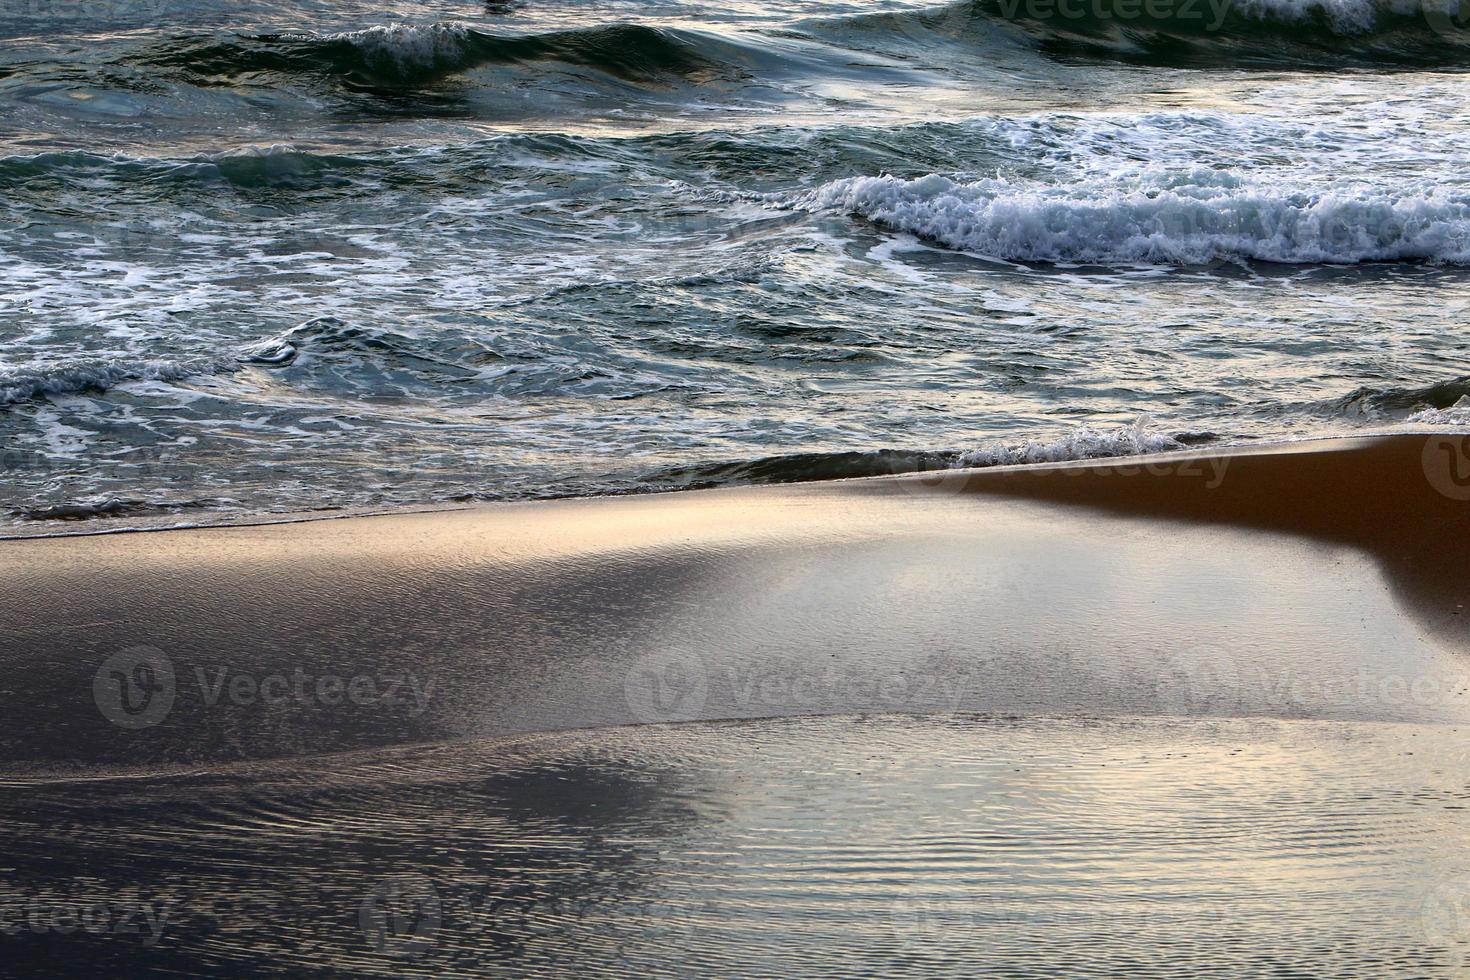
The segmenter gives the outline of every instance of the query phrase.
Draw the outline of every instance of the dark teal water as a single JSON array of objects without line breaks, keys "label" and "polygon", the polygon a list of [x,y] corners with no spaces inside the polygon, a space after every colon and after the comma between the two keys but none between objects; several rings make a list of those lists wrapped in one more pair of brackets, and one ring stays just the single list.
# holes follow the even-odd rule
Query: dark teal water
[{"label": "dark teal water", "polygon": [[5,1],[0,8],[0,465],[0,512],[29,531],[62,517],[170,515],[185,522],[265,512],[660,489],[1118,453],[1415,421],[1466,421],[1453,407],[1470,389],[1462,316],[1470,296],[1464,35],[1455,9],[1394,2],[1172,4],[1146,15],[1122,3],[1059,8],[1028,0],[919,7],[898,3],[567,2],[335,4]]}]

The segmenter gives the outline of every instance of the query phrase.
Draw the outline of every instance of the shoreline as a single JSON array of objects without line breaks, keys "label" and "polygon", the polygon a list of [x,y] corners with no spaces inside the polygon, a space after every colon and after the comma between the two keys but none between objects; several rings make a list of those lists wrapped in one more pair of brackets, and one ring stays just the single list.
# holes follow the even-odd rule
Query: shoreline
[{"label": "shoreline", "polygon": [[221,515],[218,520],[174,522],[165,517],[145,518],[143,523],[128,517],[106,518],[34,520],[0,529],[0,542],[170,531],[185,531],[283,525],[435,513],[472,512],[517,506],[548,504],[574,500],[593,501],[816,485],[854,484],[907,479],[931,480],[975,474],[1042,471],[1068,471],[1101,467],[1114,470],[1193,460],[1208,461],[1317,448],[1327,449],[1344,441],[1409,436],[1470,436],[1470,426],[1429,426],[1404,423],[1363,433],[1348,432],[1206,446],[1115,456],[918,471],[813,480],[652,489],[623,493],[470,501],[441,501],[309,511],[257,512]]}]

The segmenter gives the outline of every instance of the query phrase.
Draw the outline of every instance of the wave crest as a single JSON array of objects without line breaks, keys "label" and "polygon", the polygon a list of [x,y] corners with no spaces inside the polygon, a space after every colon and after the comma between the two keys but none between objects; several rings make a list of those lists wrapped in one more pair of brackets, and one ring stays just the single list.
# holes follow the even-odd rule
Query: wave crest
[{"label": "wave crest", "polygon": [[461,67],[474,50],[476,35],[468,26],[456,23],[437,23],[426,25],[377,25],[362,30],[324,35],[296,34],[280,35],[279,40],[308,44],[349,45],[359,52],[371,67],[403,72],[426,71],[430,72]]},{"label": "wave crest", "polygon": [[1432,424],[1470,424],[1470,377],[1459,377],[1420,387],[1359,388],[1345,396],[1322,404],[1328,415],[1374,422],[1402,422]]},{"label": "wave crest", "polygon": [[61,363],[27,371],[23,369],[0,369],[0,407],[53,395],[77,394],[89,391],[102,392],[128,381],[153,380],[169,381],[203,373],[213,373],[220,369],[213,362],[185,361],[167,359],[131,360],[114,359]]},{"label": "wave crest", "polygon": [[1470,395],[1465,395],[1452,405],[1445,408],[1426,408],[1409,415],[1407,422],[1436,425],[1452,425],[1459,426],[1470,425]]},{"label": "wave crest", "polygon": [[189,37],[169,39],[127,60],[156,72],[164,70],[191,84],[203,86],[234,85],[247,78],[256,84],[261,74],[291,77],[327,77],[357,87],[414,87],[485,65],[525,65],[548,62],[579,66],[628,82],[648,83],[667,77],[694,77],[702,80],[735,68],[720,61],[718,42],[699,34],[634,24],[612,24],[535,34],[495,34],[452,23],[435,24],[378,26],[336,34],[284,33],[227,39]]},{"label": "wave crest", "polygon": [[959,467],[984,467],[1006,465],[1049,463],[1139,455],[1184,449],[1186,445],[1176,436],[1147,430],[1147,419],[1139,419],[1136,423],[1111,430],[1083,426],[1058,439],[1047,441],[1030,440],[1015,444],[996,443],[986,447],[961,454],[952,465]]},{"label": "wave crest", "polygon": [[1221,260],[1251,260],[1282,263],[1354,263],[1381,261],[1470,262],[1470,197],[1440,189],[1399,194],[1367,189],[1293,191],[1257,186],[1221,171],[1194,171],[1166,179],[1148,178],[1112,182],[1086,181],[1062,187],[1014,183],[999,177],[964,184],[936,174],[910,180],[889,176],[841,179],[794,199],[795,206],[811,209],[838,209],[943,246],[1008,260],[1058,263],[1202,265]]},{"label": "wave crest", "polygon": [[1214,437],[1164,433],[1149,430],[1147,418],[1112,430],[1083,426],[1053,440],[1032,440],[1010,444],[998,442],[965,452],[886,449],[863,451],[794,453],[749,460],[673,468],[646,475],[641,479],[655,489],[697,489],[740,484],[767,484],[844,479],[956,469],[1100,459],[1139,455],[1184,449]]}]

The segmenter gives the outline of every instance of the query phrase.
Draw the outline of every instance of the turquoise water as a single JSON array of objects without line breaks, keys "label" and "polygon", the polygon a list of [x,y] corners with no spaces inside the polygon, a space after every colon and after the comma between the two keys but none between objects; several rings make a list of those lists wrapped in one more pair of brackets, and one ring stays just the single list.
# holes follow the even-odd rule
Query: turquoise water
[{"label": "turquoise water", "polygon": [[188,521],[280,511],[650,490],[1091,455],[1341,431],[1405,421],[1465,421],[1470,368],[1462,337],[1470,255],[1463,32],[1457,9],[1392,2],[1177,4],[1155,17],[1110,3],[1060,11],[1034,0],[932,6],[804,0],[750,6],[655,0],[490,4],[12,3],[0,7],[0,440],[0,508],[11,523],[38,529],[61,517],[179,515]]}]

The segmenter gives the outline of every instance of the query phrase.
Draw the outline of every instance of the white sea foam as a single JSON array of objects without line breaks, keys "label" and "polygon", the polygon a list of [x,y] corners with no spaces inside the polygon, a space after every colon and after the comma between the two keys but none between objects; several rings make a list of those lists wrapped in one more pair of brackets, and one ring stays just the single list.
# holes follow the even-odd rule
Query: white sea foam
[{"label": "white sea foam", "polygon": [[976,467],[1057,462],[1136,455],[1182,449],[1183,445],[1171,435],[1148,431],[1146,419],[1140,419],[1133,424],[1110,430],[1105,430],[1084,426],[1059,439],[1009,444],[998,443],[964,453],[955,460],[955,467]]},{"label": "white sea foam", "polygon": [[1411,414],[1408,418],[1407,422],[1436,425],[1470,425],[1470,396],[1462,396],[1455,404],[1443,409],[1427,408]]},{"label": "white sea foam", "polygon": [[1202,264],[1221,259],[1248,259],[1288,263],[1351,263],[1378,261],[1470,262],[1470,192],[1438,189],[1398,191],[1350,186],[1303,190],[1249,181],[1228,172],[1201,168],[1169,174],[1148,173],[1109,180],[1090,180],[1059,186],[994,178],[962,183],[934,174],[910,181],[890,176],[839,179],[795,199],[796,207],[842,210],[949,247],[1010,260],[1095,263]]}]

